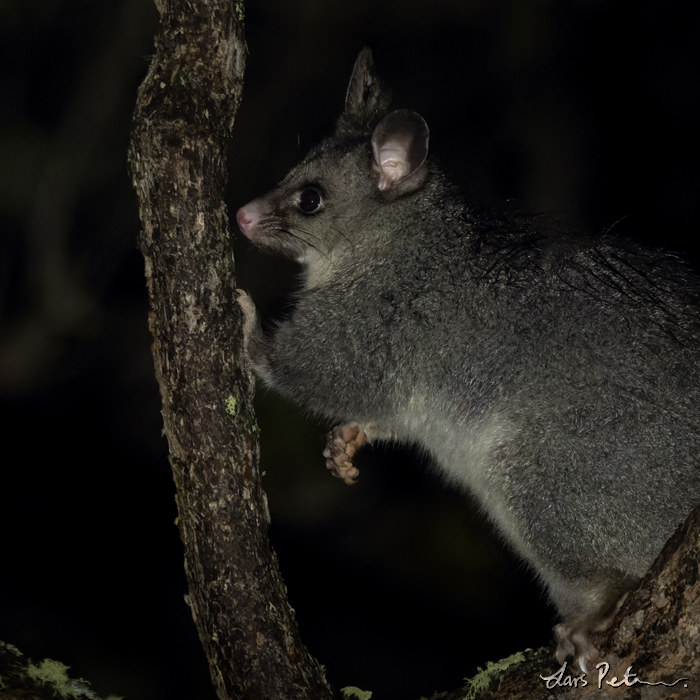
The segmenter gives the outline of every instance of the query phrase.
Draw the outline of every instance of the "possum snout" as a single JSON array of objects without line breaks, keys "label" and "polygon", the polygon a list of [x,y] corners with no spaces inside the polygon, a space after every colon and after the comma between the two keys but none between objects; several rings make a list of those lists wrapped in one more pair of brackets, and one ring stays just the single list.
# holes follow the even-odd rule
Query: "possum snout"
[{"label": "possum snout", "polygon": [[236,220],[241,231],[247,238],[252,239],[254,230],[261,218],[262,210],[259,199],[255,199],[239,209],[236,215]]}]

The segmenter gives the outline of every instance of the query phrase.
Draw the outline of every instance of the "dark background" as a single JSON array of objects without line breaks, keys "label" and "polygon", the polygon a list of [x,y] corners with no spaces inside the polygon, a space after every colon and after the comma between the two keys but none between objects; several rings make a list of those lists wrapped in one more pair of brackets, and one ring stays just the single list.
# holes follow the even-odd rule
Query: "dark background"
[{"label": "dark background", "polygon": [[[150,354],[143,261],[135,246],[140,224],[125,161],[135,91],[147,68],[157,16],[149,0],[4,0],[0,5],[0,436],[0,637],[35,659],[55,658],[71,666],[73,675],[90,679],[98,692],[139,700],[213,698],[205,662],[183,597],[186,592],[171,481]],[[347,2],[263,0],[248,3],[246,32],[250,52],[242,104],[230,150],[230,211],[271,188],[318,137],[330,131],[341,108],[354,57],[364,44],[372,47],[378,69],[394,89],[394,106],[416,109],[431,125],[431,148],[461,175],[466,188],[480,201],[510,200],[522,209],[574,217],[593,230],[610,228],[696,257],[698,190],[696,134],[700,96],[696,20],[692,3],[592,0],[472,1],[358,0]],[[553,616],[526,572],[492,537],[471,503],[447,489],[410,453],[380,449],[362,455],[360,483],[351,489],[326,474],[321,457],[322,427],[265,393],[258,402],[273,539],[304,638],[336,683],[372,690],[377,700],[402,700],[455,686],[489,660],[548,643]],[[265,283],[280,272],[271,259],[259,257],[234,235],[241,283],[263,303],[272,302],[277,292]]]}]

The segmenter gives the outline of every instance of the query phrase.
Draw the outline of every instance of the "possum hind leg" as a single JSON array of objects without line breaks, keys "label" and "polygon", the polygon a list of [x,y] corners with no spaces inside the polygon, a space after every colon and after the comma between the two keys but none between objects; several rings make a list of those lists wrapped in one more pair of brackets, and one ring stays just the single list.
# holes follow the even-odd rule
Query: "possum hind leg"
[{"label": "possum hind leg", "polygon": [[590,634],[602,631],[606,628],[624,600],[628,591],[635,584],[635,579],[620,571],[600,572],[593,578],[566,579],[560,576],[544,577],[548,586],[551,597],[562,617],[562,622],[555,627],[554,632],[557,645],[556,657],[560,664],[568,658],[572,656],[583,673],[589,672],[599,660],[599,653],[590,640]]}]

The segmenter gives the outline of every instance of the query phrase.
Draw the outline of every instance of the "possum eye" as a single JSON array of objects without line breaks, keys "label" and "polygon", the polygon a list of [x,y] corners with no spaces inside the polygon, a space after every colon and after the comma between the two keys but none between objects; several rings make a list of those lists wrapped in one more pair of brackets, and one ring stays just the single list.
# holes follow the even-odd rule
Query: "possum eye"
[{"label": "possum eye", "polygon": [[316,213],[320,210],[322,201],[322,194],[318,187],[309,185],[302,190],[299,196],[298,206],[301,212],[306,215],[312,215]]}]

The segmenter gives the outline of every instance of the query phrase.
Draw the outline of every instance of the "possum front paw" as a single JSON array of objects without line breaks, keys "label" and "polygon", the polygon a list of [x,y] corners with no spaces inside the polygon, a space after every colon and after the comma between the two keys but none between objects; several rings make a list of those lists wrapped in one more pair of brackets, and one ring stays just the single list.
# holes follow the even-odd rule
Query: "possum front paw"
[{"label": "possum front paw", "polygon": [[237,301],[243,315],[243,354],[253,370],[258,377],[269,384],[274,384],[273,379],[267,358],[267,347],[264,338],[257,310],[251,298],[245,291],[237,289]]},{"label": "possum front paw", "polygon": [[347,484],[354,484],[360,470],[351,462],[357,450],[367,442],[367,436],[357,423],[349,423],[336,426],[327,436],[326,445],[323,454],[326,459],[326,466],[335,476],[342,479]]},{"label": "possum front paw", "polygon": [[237,302],[243,314],[243,322],[244,350],[247,355],[250,338],[256,336],[256,331],[259,324],[257,310],[250,296],[243,290],[237,288]]}]

